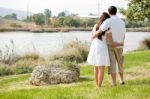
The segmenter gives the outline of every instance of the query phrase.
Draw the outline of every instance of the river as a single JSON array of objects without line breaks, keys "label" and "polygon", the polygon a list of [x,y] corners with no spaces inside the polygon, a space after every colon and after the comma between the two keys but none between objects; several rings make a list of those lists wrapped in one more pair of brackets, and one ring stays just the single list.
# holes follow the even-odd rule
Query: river
[{"label": "river", "polygon": [[[85,41],[90,43],[91,41],[91,40],[90,36],[91,32],[77,31],[66,32],[48,33],[34,33],[26,32],[20,31],[22,32],[1,32],[0,35],[0,48],[2,52],[2,53],[7,50],[7,46],[8,46],[10,50],[13,47],[16,52],[19,53],[35,52],[35,51],[42,55],[47,55],[51,53],[61,49],[64,45],[72,41],[77,39],[81,41],[85,42]],[[150,36],[150,33],[146,32],[127,32],[126,35],[125,42],[124,53],[137,49],[141,41],[146,37]],[[12,43],[13,41],[14,45]]]}]

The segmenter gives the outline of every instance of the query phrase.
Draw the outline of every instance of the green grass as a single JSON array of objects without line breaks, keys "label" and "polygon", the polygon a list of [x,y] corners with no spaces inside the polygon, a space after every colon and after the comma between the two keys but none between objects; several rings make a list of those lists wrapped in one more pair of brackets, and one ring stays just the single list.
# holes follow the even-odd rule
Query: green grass
[{"label": "green grass", "polygon": [[126,85],[123,86],[119,85],[115,87],[111,87],[111,80],[109,74],[108,76],[106,71],[105,73],[105,77],[102,88],[96,88],[95,83],[93,79],[93,67],[91,66],[82,66],[81,69],[81,77],[79,81],[75,83],[69,84],[50,85],[48,86],[32,86],[28,84],[28,80],[30,76],[30,74],[15,75],[0,77],[0,99],[150,99],[150,93],[149,95],[150,89],[150,61],[150,51],[146,51],[142,52],[138,52],[130,53],[125,55],[125,62],[124,66],[125,66],[126,77],[127,81],[126,80]]},{"label": "green grass", "polygon": [[148,62],[150,62],[150,51],[140,51],[138,52],[139,51],[132,53],[132,52],[125,55],[124,63],[125,62],[124,64],[125,68],[128,68],[132,66],[132,67],[135,66],[141,66]]}]

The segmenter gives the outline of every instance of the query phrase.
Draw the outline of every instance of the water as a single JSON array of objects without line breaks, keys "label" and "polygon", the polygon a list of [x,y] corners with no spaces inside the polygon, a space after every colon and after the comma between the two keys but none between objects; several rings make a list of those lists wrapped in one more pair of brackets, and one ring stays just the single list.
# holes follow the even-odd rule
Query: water
[{"label": "water", "polygon": [[[54,52],[61,49],[64,45],[72,41],[73,40],[77,39],[81,41],[85,41],[89,42],[91,41],[90,34],[91,36],[91,32],[75,31],[71,31],[73,32],[69,32],[63,33],[64,32],[50,33],[39,33],[21,32],[4,32],[0,33],[0,48],[2,51],[3,52],[7,50],[6,45],[8,45],[10,49],[11,48],[13,47],[12,43],[10,41],[12,40],[14,43],[14,47],[16,52],[20,53],[24,53],[31,52],[35,51],[42,55],[46,55]],[[138,33],[140,32],[128,32],[127,34],[126,32],[126,36],[125,43],[124,52],[132,51],[136,49],[139,45],[139,44],[145,37],[150,36],[150,33],[146,32]]]}]

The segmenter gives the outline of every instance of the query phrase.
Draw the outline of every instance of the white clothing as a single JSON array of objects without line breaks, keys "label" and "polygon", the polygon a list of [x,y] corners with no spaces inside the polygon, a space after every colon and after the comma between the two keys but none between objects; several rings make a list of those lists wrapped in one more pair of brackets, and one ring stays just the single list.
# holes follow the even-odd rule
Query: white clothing
[{"label": "white clothing", "polygon": [[[96,38],[92,41],[90,49],[87,60],[88,63],[94,66],[110,66],[110,60],[108,51],[108,47],[106,41],[106,37],[104,34],[102,37],[102,40],[100,40],[97,38]],[[97,31],[96,30],[96,24],[93,29],[93,32]]]},{"label": "white clothing", "polygon": [[114,15],[112,15],[111,18],[108,19],[104,21],[100,27],[100,30],[105,31],[106,31],[109,27],[112,34],[112,37],[114,42],[118,42],[119,43],[124,42],[125,34],[126,31],[125,22],[121,19]]}]

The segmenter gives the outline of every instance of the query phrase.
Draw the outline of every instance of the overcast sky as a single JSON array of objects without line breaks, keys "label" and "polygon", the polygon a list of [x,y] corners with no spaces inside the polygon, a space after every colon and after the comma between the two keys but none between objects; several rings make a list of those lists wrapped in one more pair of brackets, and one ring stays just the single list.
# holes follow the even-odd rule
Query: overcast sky
[{"label": "overcast sky", "polygon": [[[62,11],[67,10],[71,13],[75,13],[80,15],[81,16],[86,16],[90,13],[96,13],[97,15],[98,11],[98,0],[0,0],[0,7],[5,8],[10,8],[20,10],[25,10],[26,12],[27,8],[27,2],[29,1],[30,3],[29,8],[30,12],[36,13],[38,12],[42,12],[47,8],[51,10],[53,14],[53,15],[57,15],[58,13],[58,12]],[[127,1],[125,0],[99,0],[100,4],[100,11],[107,11],[108,6],[113,5],[117,6],[118,7],[122,7],[127,8]]]}]

